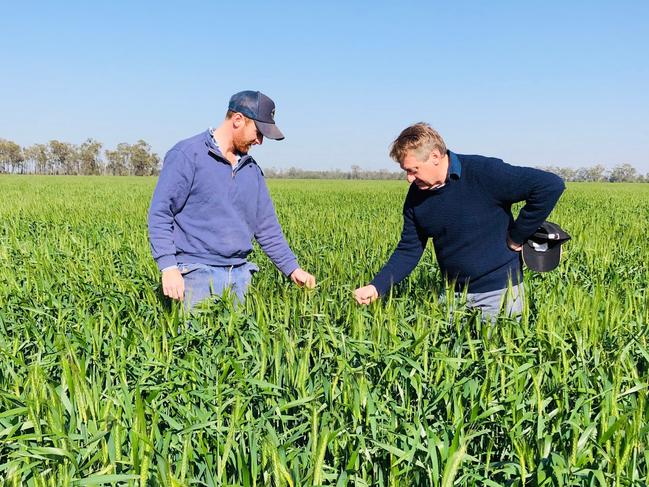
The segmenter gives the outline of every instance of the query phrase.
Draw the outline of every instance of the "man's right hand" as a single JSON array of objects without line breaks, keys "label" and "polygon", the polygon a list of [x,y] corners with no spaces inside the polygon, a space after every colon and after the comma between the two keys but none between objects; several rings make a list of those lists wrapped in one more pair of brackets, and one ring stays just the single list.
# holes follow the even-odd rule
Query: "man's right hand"
[{"label": "man's right hand", "polygon": [[371,284],[366,286],[359,288],[354,291],[354,296],[359,305],[360,304],[367,305],[379,298],[378,292],[374,285]]},{"label": "man's right hand", "polygon": [[507,235],[507,244],[512,251],[521,252],[523,247],[522,244],[519,244],[513,241],[509,235]]},{"label": "man's right hand", "polygon": [[182,301],[184,297],[185,286],[184,283],[184,279],[178,268],[171,268],[162,272],[162,286],[164,295],[172,299]]}]

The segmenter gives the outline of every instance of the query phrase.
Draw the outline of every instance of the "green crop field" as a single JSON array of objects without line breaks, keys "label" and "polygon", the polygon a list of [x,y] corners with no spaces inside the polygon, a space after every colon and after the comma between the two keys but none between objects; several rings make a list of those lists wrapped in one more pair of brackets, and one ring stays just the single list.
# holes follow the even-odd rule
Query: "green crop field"
[{"label": "green crop field", "polygon": [[570,184],[551,217],[572,234],[559,269],[547,274],[525,273],[526,307],[521,323],[503,318],[491,329],[463,311],[450,314],[440,301],[441,279],[430,247],[413,275],[390,296],[366,308],[355,305],[351,291],[371,278],[392,251],[400,233],[405,182],[306,181],[269,181],[282,227],[302,266],[319,278],[316,290],[298,289],[282,276],[257,248],[252,259],[261,266],[244,307],[234,308],[228,298],[211,304],[190,318],[161,296],[158,272],[149,254],[145,217],[155,181],[151,178],[1,176],[0,187],[0,486],[114,485],[226,486],[518,486],[529,485],[640,486],[649,483],[649,420],[648,387],[649,184]]}]

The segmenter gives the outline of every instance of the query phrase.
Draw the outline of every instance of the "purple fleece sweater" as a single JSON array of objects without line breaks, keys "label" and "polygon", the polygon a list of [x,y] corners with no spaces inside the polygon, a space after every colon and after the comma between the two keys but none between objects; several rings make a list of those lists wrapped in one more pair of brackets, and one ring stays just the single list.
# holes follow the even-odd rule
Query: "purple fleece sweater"
[{"label": "purple fleece sweater", "polygon": [[252,237],[256,239],[260,246],[282,273],[288,276],[299,267],[295,256],[289,247],[279,225],[262,171],[252,157],[245,154],[234,168],[224,157],[207,131],[178,143],[167,153],[153,196],[149,211],[148,226],[152,254],[160,270],[181,263],[201,263],[211,265],[224,266],[244,264],[252,249]]}]

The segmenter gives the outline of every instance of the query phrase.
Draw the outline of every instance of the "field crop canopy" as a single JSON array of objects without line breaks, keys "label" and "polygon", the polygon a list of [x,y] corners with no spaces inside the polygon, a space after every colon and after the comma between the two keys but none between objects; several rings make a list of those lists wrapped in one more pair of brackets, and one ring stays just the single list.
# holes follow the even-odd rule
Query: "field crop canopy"
[{"label": "field crop canopy", "polygon": [[415,272],[390,295],[367,307],[356,306],[351,291],[369,281],[390,255],[400,235],[405,181],[268,181],[281,224],[303,268],[319,278],[317,290],[300,289],[284,278],[257,247],[250,259],[260,265],[245,304],[237,309],[228,298],[210,303],[190,318],[161,295],[159,273],[150,255],[145,220],[155,178],[0,176],[0,484],[15,486],[120,485],[355,486],[646,485],[649,472],[647,377],[649,368],[647,287],[649,282],[649,184],[570,184],[551,217],[571,234],[558,270],[544,274],[525,272],[526,308],[520,322],[502,317],[492,328],[462,310],[452,313],[439,301],[443,283],[430,245]]}]

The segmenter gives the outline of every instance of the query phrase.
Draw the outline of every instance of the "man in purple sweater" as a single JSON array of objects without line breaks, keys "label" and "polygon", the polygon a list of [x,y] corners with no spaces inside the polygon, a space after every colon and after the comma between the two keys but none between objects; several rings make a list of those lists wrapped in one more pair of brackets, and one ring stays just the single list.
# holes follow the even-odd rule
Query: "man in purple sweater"
[{"label": "man in purple sweater", "polygon": [[[390,155],[407,174],[407,180],[411,184],[403,209],[404,224],[401,238],[393,254],[371,283],[355,290],[354,295],[359,304],[369,304],[411,273],[421,258],[428,240],[432,238],[437,261],[445,281],[454,285],[456,293],[467,292],[467,306],[480,310],[485,318],[493,319],[501,310],[503,304],[507,315],[518,314],[522,311],[523,291],[520,252],[526,239],[533,234],[553,209],[565,187],[563,180],[554,174],[531,168],[512,166],[499,159],[475,155],[461,155],[449,151],[440,135],[426,123],[419,123],[403,130],[392,145]],[[515,221],[511,211],[512,203],[526,201]]]},{"label": "man in purple sweater", "polygon": [[242,302],[253,273],[259,268],[246,260],[252,249],[253,237],[281,272],[299,286],[315,287],[315,277],[301,269],[282,232],[261,169],[248,153],[251,146],[263,143],[263,137],[278,140],[285,138],[274,122],[275,103],[260,91],[244,91],[231,96],[225,119],[220,126],[179,142],[166,154],[162,170],[153,195],[148,218],[149,236],[152,254],[162,274],[163,293],[172,299],[185,301],[185,308],[190,309],[199,302],[230,289]]}]

